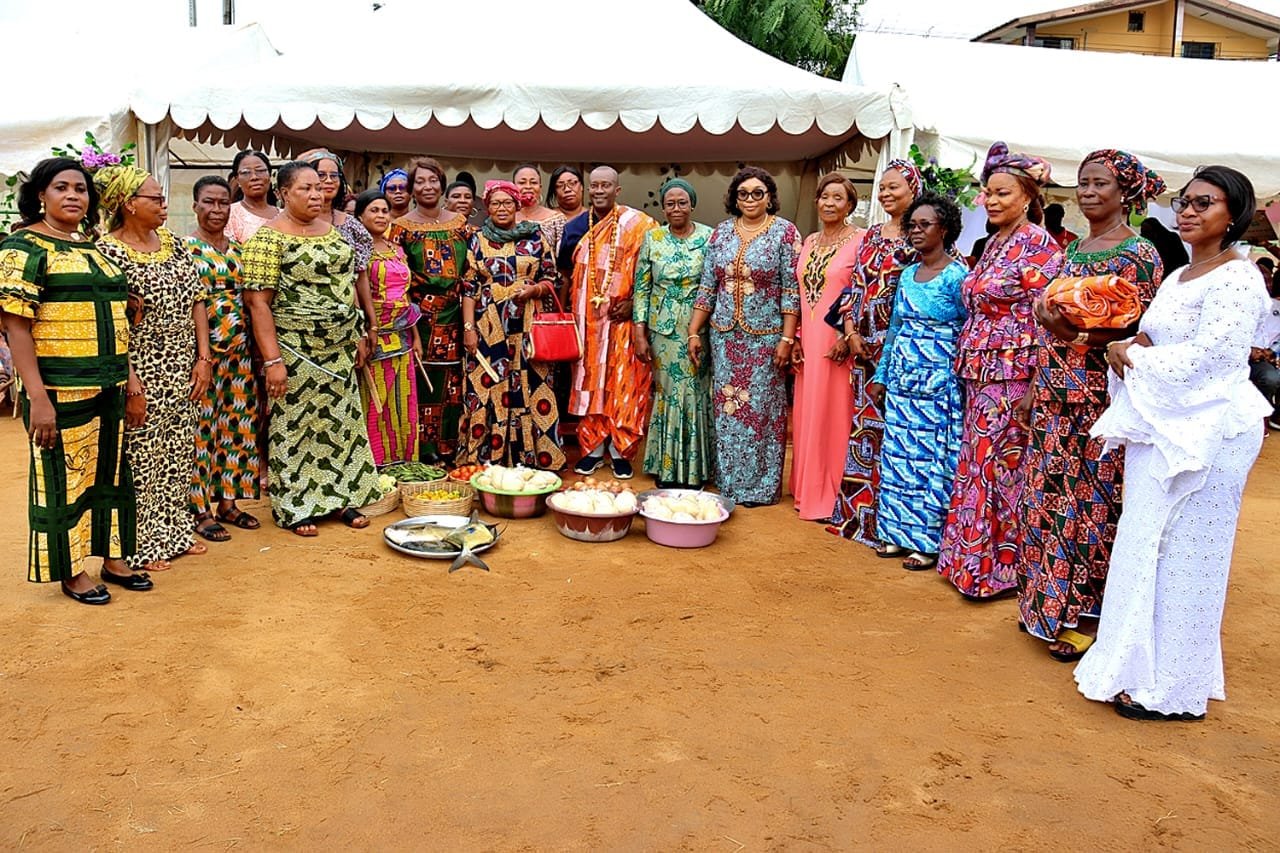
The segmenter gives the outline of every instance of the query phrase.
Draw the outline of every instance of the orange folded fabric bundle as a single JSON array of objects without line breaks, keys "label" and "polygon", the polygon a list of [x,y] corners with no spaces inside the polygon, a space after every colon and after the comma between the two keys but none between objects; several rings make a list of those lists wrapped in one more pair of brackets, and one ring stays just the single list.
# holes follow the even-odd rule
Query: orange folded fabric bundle
[{"label": "orange folded fabric bundle", "polygon": [[1133,283],[1114,275],[1058,278],[1049,283],[1043,295],[1047,305],[1058,309],[1067,320],[1081,329],[1120,329],[1128,327],[1138,320],[1143,310],[1137,288]]}]

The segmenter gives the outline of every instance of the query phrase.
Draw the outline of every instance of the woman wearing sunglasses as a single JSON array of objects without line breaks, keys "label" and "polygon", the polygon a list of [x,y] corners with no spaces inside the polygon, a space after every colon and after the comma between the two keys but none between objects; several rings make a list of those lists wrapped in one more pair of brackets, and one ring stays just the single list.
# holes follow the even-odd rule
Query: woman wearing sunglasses
[{"label": "woman wearing sunglasses", "polygon": [[1170,274],[1143,315],[1137,336],[1107,345],[1107,360],[1114,373],[1110,405],[1094,426],[1091,434],[1125,450],[1124,501],[1111,558],[1097,640],[1074,672],[1081,693],[1091,699],[1112,703],[1121,716],[1144,720],[1202,720],[1210,698],[1225,699],[1220,640],[1221,619],[1243,487],[1263,440],[1260,421],[1271,409],[1249,380],[1249,350],[1263,330],[1271,302],[1257,270],[1234,245],[1247,230],[1255,210],[1255,190],[1245,176],[1225,166],[1201,168],[1173,201],[1179,235],[1191,248],[1190,263]]},{"label": "woman wearing sunglasses", "polygon": [[122,164],[101,169],[94,175],[103,219],[111,233],[98,242],[100,251],[123,270],[128,280],[130,315],[130,360],[137,378],[126,387],[126,429],[124,448],[137,493],[137,550],[126,561],[132,570],[165,571],[176,556],[205,553],[208,546],[194,541],[190,494],[195,459],[196,401],[202,398],[212,381],[213,367],[205,289],[195,265],[182,242],[163,226],[167,219],[167,200],[159,183],[144,170]]},{"label": "woman wearing sunglasses", "polygon": [[791,360],[800,309],[796,266],[802,238],[793,223],[776,215],[780,205],[774,178],[762,168],[747,165],[730,182],[724,206],[732,217],[716,226],[708,245],[699,289],[687,334],[687,352],[695,369],[705,357],[701,333],[709,321],[716,437],[716,480],[723,494],[747,507],[777,503],[781,496],[787,415],[786,370]]}]

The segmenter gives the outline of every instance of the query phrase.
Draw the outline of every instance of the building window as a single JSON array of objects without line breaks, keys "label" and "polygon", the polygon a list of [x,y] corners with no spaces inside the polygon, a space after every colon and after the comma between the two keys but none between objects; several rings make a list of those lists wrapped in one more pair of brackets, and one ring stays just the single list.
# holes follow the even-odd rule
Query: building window
[{"label": "building window", "polygon": [[1144,32],[1145,16],[1145,12],[1130,12],[1128,15],[1128,32]]},{"label": "building window", "polygon": [[1033,40],[1033,45],[1039,47],[1068,50],[1074,49],[1074,38],[1048,37],[1038,37]]},{"label": "building window", "polygon": [[1182,42],[1182,55],[1184,58],[1207,59],[1216,59],[1216,44],[1207,42]]}]

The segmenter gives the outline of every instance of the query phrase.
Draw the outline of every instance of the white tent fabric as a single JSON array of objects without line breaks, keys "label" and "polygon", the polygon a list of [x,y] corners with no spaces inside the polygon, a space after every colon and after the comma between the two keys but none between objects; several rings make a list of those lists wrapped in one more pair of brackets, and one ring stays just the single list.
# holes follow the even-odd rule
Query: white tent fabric
[{"label": "white tent fabric", "polygon": [[1134,153],[1163,176],[1172,189],[1181,186],[1199,165],[1218,162],[1238,169],[1250,177],[1262,199],[1280,193],[1280,158],[1276,157],[1275,122],[1266,99],[1280,88],[1280,63],[1209,61],[1036,48],[869,33],[859,33],[843,79],[854,86],[881,89],[897,84],[907,91],[917,141],[950,168],[971,168],[976,178],[992,140],[1004,140],[1012,150],[1029,152],[1050,160],[1056,183],[1073,186],[1079,162],[1092,150],[1116,147]]},{"label": "white tent fabric", "polygon": [[[29,170],[37,161],[49,157],[51,148],[69,143],[81,148],[86,130],[102,144],[114,151],[129,142],[140,142],[129,102],[129,91],[163,81],[213,79],[224,64],[253,64],[277,55],[261,28],[254,24],[239,27],[181,28],[147,40],[147,64],[115,63],[108,69],[76,62],[48,63],[49,44],[46,39],[6,39],[6,59],[12,68],[40,68],[39,76],[31,84],[7,87],[0,116],[0,174],[9,176]],[[80,26],[57,36],[68,44],[91,44],[96,40],[124,44],[137,34],[113,33],[110,19],[95,23],[91,29]],[[109,86],[101,80],[109,75]]]},{"label": "white tent fabric", "polygon": [[[482,9],[486,21],[508,23],[493,40],[479,37],[475,8],[462,4],[433,4],[428,17],[415,3],[391,3],[343,27],[341,43],[370,46],[369,61],[336,61],[332,22],[302,49],[263,63],[226,66],[223,74],[201,81],[187,74],[136,90],[130,105],[140,120],[156,126],[166,120],[198,138],[248,142],[271,136],[350,151],[431,152],[446,156],[652,162],[678,157],[690,161],[795,160],[824,158],[858,135],[877,140],[894,130],[889,94],[846,86],[787,65],[737,40],[684,0],[653,0],[641,6],[585,0],[556,0],[530,6],[527,0],[490,0]],[[583,32],[579,61],[553,61],[532,46],[562,43],[568,26]],[[416,49],[415,33],[430,44],[430,51]]]}]

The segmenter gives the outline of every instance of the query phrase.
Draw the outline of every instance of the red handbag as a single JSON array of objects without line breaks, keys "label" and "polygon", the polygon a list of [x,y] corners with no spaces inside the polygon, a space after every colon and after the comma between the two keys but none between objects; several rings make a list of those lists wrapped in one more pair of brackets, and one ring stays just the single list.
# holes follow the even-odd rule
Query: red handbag
[{"label": "red handbag", "polygon": [[543,363],[576,361],[582,357],[583,344],[573,312],[565,311],[553,286],[551,292],[557,311],[539,312],[535,309],[530,330],[524,340],[524,355],[530,361]]}]

